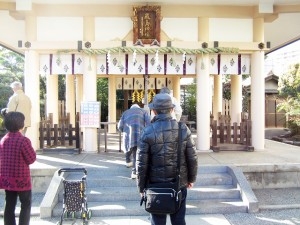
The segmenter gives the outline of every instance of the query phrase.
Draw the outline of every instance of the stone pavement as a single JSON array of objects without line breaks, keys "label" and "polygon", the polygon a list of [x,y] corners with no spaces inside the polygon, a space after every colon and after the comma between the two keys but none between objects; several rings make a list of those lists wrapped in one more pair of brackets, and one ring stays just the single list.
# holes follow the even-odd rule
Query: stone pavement
[{"label": "stone pavement", "polygon": [[[92,217],[89,221],[88,225],[150,225],[149,218],[147,217],[135,216],[137,217],[120,217],[108,218]],[[231,225],[224,216],[219,214],[215,214],[213,215],[195,215],[186,217],[186,223],[189,225]],[[41,219],[37,217],[32,217],[29,225],[50,225],[57,224],[58,221],[60,221],[60,218]],[[65,225],[69,225],[82,224],[82,219],[76,219],[74,220],[64,220],[63,223]],[[171,225],[168,217],[167,225]],[[0,218],[0,222],[3,222],[2,218]]]}]

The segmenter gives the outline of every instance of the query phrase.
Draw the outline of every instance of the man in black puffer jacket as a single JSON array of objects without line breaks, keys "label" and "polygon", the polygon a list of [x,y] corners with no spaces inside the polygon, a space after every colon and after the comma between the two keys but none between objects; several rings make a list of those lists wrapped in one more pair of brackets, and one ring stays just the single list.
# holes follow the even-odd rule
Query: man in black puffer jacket
[{"label": "man in black puffer jacket", "polygon": [[[166,94],[157,94],[154,98],[153,103],[149,104],[149,108],[154,111],[155,116],[151,124],[145,127],[141,137],[140,144],[137,151],[137,183],[138,189],[142,197],[145,188],[148,183],[165,183],[172,182],[176,179],[177,161],[178,122],[172,118],[171,113],[174,107],[170,95]],[[197,155],[195,149],[195,145],[191,135],[191,132],[185,124],[182,124],[181,128],[182,135],[181,152],[180,175],[180,185],[183,195],[181,206],[177,212],[170,215],[172,225],[185,225],[186,200],[187,188],[192,188],[197,176],[198,164]],[[151,214],[151,225],[166,225],[166,215]]]}]

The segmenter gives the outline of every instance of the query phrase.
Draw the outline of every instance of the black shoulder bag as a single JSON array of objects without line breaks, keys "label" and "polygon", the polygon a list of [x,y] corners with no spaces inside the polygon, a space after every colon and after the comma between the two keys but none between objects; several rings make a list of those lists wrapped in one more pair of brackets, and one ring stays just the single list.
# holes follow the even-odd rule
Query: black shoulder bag
[{"label": "black shoulder bag", "polygon": [[182,198],[182,194],[180,188],[180,170],[181,148],[181,144],[182,140],[181,133],[181,121],[178,125],[178,136],[177,159],[178,157],[177,164],[177,172],[176,181],[171,183],[155,183],[147,185],[144,191],[144,196],[141,201],[141,206],[144,200],[145,202],[145,210],[150,213],[155,214],[172,214],[176,212],[180,207],[181,202]]}]

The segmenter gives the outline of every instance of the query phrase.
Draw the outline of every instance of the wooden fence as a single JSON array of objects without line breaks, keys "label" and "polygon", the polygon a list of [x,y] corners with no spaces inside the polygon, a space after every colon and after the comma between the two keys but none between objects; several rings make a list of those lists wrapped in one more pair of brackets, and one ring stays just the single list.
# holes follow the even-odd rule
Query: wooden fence
[{"label": "wooden fence", "polygon": [[252,146],[251,145],[251,120],[248,120],[240,123],[240,125],[239,126],[236,122],[231,125],[231,123],[219,122],[219,126],[217,120],[214,120],[211,125],[212,134],[212,138],[211,143],[212,144],[211,149],[216,152],[222,150],[243,150],[252,151],[254,150]]},{"label": "wooden fence", "polygon": [[75,148],[81,151],[80,134],[79,118],[79,114],[77,114],[76,119],[75,126],[74,128],[70,122],[68,114],[65,118],[61,118],[59,124],[53,124],[52,116],[51,115],[46,119],[41,121],[40,124],[39,130],[40,138],[39,136],[40,145],[40,149],[43,149],[56,148],[60,146],[65,147],[67,146],[71,148]]}]

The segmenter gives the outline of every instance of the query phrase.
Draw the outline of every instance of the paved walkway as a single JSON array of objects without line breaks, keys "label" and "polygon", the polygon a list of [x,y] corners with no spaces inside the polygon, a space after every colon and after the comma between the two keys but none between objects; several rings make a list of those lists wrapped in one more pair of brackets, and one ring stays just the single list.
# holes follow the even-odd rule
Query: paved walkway
[{"label": "paved walkway", "polygon": [[[240,151],[221,151],[217,153],[210,151],[198,151],[198,157],[199,165],[226,165],[245,166],[268,165],[274,165],[283,164],[285,165],[300,164],[300,147],[286,144],[265,139],[265,149],[261,150],[255,150],[254,152]],[[113,154],[118,156],[120,164],[124,164],[124,157],[123,153],[118,151],[118,146],[109,146],[108,152],[101,151],[100,153],[89,153],[83,152],[80,154],[42,154],[38,155],[37,160],[32,166],[32,168],[42,169],[53,168],[57,168],[77,165],[98,167],[101,160],[105,159],[105,155]]]},{"label": "paved walkway", "polygon": [[[89,225],[150,225],[149,218],[147,217],[142,217],[139,216],[135,217],[128,217],[106,218],[93,218],[93,216],[89,222]],[[215,215],[203,215],[187,216],[186,221],[187,225],[230,225],[230,224],[224,216],[219,214]],[[57,224],[58,221],[60,221],[59,218],[52,218],[48,220],[42,220],[36,217],[35,218],[31,218],[30,225],[50,225]],[[63,223],[65,225],[77,225],[82,224],[82,220],[81,219],[78,219],[74,220],[64,220]],[[167,225],[171,225],[170,221],[168,219]],[[1,218],[0,221],[1,223]]]},{"label": "paved walkway", "polygon": [[[289,224],[287,225],[300,224],[300,188],[284,189],[254,190],[260,204],[266,204],[271,205],[275,202],[273,210],[262,210],[258,213],[253,214],[243,213],[222,215],[220,214],[196,215],[190,215],[186,217],[187,225],[250,225]],[[280,165],[300,165],[300,147],[294,146],[272,141],[265,139],[265,149],[252,152],[234,151],[227,151],[215,153],[211,151],[198,152],[200,165],[224,165],[247,166]],[[59,168],[77,165],[98,168],[107,153],[103,152],[104,144],[102,144],[100,153],[83,153],[78,155],[64,154],[39,154],[37,161],[31,167],[41,169],[54,168]],[[92,217],[89,223],[91,225],[95,224],[100,225],[150,225],[148,217],[128,217],[102,218]],[[114,138],[110,138],[108,144],[108,152],[111,154],[118,154],[120,159],[117,163],[124,164],[124,155],[118,151],[119,147]],[[37,217],[32,217],[31,221],[31,225],[50,225],[55,224],[61,219],[57,218],[41,219]],[[75,221],[64,221],[64,224],[82,224],[82,220],[78,219]],[[0,225],[3,221],[3,218],[0,218]]]}]

